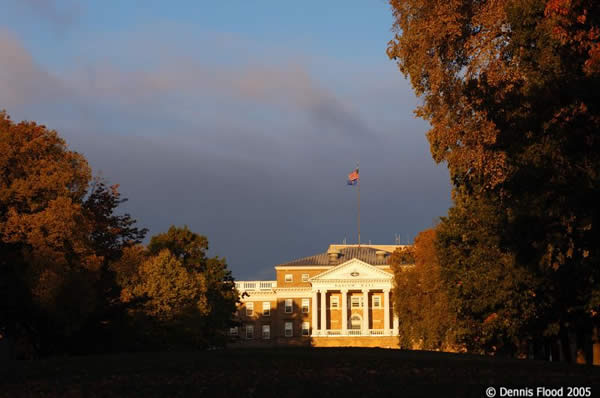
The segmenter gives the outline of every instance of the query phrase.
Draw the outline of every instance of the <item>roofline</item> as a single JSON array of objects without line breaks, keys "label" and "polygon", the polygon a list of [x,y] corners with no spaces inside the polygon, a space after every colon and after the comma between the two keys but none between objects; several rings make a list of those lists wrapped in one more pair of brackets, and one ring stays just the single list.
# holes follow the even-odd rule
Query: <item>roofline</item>
[{"label": "roofline", "polygon": [[[310,268],[316,268],[334,266],[340,264],[324,264],[320,265],[314,264],[294,265],[294,262],[311,258],[323,255],[327,255],[330,251],[338,251],[342,249],[357,248],[363,248],[386,252],[386,256],[391,255],[397,248],[403,248],[412,247],[412,245],[390,245],[368,244],[330,244],[326,252],[320,253],[277,264],[274,269],[284,269],[281,267],[292,267],[297,268],[301,267]],[[376,264],[380,266],[384,264]],[[356,256],[351,258],[357,258]],[[369,265],[375,265],[374,263]]]},{"label": "roofline", "polygon": [[383,272],[386,274],[386,278],[380,278],[383,279],[390,279],[395,278],[393,274],[378,269],[376,265],[372,265],[364,261],[357,258],[353,258],[337,265],[323,273],[314,276],[308,279],[309,283],[318,282],[319,279],[333,272],[337,269],[346,266],[352,262],[356,263],[357,262],[366,266],[377,270],[377,272]]},{"label": "roofline", "polygon": [[385,251],[388,253],[392,253],[399,248],[403,248],[412,247],[412,245],[392,245],[370,244],[330,244],[328,250],[337,249],[337,250],[345,248],[361,247],[362,248],[371,248],[377,250]]},{"label": "roofline", "polygon": [[[345,263],[338,263],[340,264],[322,265],[278,265],[274,267],[276,270],[295,269],[300,269],[304,268],[313,269],[326,269],[338,266]],[[390,267],[390,264],[371,264],[364,262],[367,264],[374,267]],[[355,257],[354,257],[349,260],[346,260],[346,262],[355,259],[359,260],[365,262]]]}]

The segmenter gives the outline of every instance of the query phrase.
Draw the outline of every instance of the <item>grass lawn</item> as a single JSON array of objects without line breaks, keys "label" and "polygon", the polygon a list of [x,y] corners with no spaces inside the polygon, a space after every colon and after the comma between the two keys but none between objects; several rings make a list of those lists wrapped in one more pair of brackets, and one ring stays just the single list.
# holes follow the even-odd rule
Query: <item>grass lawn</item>
[{"label": "grass lawn", "polygon": [[266,348],[260,349],[233,349],[202,352],[176,352],[142,353],[84,357],[56,358],[46,360],[0,362],[0,397],[98,397],[109,396],[174,397],[182,396],[201,397],[221,396],[232,397],[299,397],[346,396],[359,397],[382,396],[441,396],[446,397],[461,396],[484,397],[486,386],[533,387],[547,385],[592,386],[592,396],[600,396],[600,368],[547,362],[504,359],[469,355],[362,348]]}]

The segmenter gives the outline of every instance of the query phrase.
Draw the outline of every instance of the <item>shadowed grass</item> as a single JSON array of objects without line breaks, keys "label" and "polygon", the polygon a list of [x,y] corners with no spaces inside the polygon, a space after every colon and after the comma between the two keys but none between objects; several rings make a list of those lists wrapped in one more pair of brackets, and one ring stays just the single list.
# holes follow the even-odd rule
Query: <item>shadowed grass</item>
[{"label": "shadowed grass", "polygon": [[176,352],[138,353],[90,357],[58,358],[36,361],[16,361],[0,363],[0,397],[80,397],[128,396],[151,397],[173,396],[282,397],[305,397],[309,394],[315,397],[345,394],[362,397],[384,394],[395,396],[430,396],[442,388],[443,396],[484,396],[484,387],[489,385],[518,386],[562,385],[587,386],[600,383],[600,368],[536,361],[513,360],[469,355],[362,348],[265,348],[261,349],[234,349],[203,352]]}]

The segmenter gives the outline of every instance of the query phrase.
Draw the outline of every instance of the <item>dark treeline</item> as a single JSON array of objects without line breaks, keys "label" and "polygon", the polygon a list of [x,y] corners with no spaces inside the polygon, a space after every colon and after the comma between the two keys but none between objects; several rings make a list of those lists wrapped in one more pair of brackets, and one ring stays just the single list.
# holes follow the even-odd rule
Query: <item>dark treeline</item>
[{"label": "dark treeline", "polygon": [[[400,316],[415,323],[406,332],[412,335],[411,343],[435,349],[450,345],[469,351],[591,363],[594,342],[594,362],[600,361],[598,339],[600,303],[600,214],[600,2],[593,0],[521,0],[493,1],[453,0],[438,2],[423,0],[390,0],[397,33],[387,50],[423,101],[416,113],[432,124],[428,136],[434,161],[447,163],[453,185],[453,206],[435,229],[420,237],[432,251],[425,258],[435,258],[432,272],[418,272],[413,277],[397,271],[397,283],[403,287],[411,277],[432,288],[428,294],[443,299],[451,315],[438,318],[407,311]],[[417,301],[427,313],[441,310],[423,293],[409,297],[397,292],[400,298]],[[438,333],[432,336],[420,331],[428,322]],[[422,262],[416,252],[416,270]]]},{"label": "dark treeline", "polygon": [[12,357],[27,358],[61,354],[81,354],[120,351],[195,348],[224,343],[224,332],[230,326],[237,298],[232,276],[223,257],[207,258],[208,241],[205,237],[192,232],[187,228],[171,227],[168,232],[152,237],[147,247],[141,244],[148,230],[136,226],[136,221],[128,214],[118,214],[117,207],[126,200],[120,196],[117,185],[109,186],[103,179],[94,178],[84,157],[70,150],[56,132],[31,122],[13,123],[5,112],[0,112],[0,344],[10,347]]}]

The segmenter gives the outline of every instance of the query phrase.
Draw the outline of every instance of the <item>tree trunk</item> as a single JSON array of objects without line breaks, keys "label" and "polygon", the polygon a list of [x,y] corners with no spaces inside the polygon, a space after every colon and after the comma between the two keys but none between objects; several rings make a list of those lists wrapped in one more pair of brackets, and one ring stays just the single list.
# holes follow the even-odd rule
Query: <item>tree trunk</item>
[{"label": "tree trunk", "polygon": [[564,357],[562,349],[562,345],[560,339],[558,338],[553,338],[550,342],[549,346],[548,347],[548,355],[550,360],[554,362],[562,362],[564,361]]},{"label": "tree trunk", "polygon": [[0,347],[0,361],[4,361],[6,360],[13,359],[12,354],[12,344],[10,340],[7,336],[4,336],[0,335]]},{"label": "tree trunk", "polygon": [[561,355],[560,356],[560,361],[565,362],[572,363],[574,357],[571,353],[571,348],[569,336],[569,333],[566,327],[562,327],[559,333],[559,339],[561,349],[560,350]]},{"label": "tree trunk", "polygon": [[553,357],[552,351],[548,348],[550,348],[547,340],[543,338],[538,338],[533,341],[533,359],[548,361],[557,361],[558,359],[557,357]]},{"label": "tree trunk", "polygon": [[597,366],[600,365],[600,334],[597,326],[594,326],[592,332],[593,355],[593,358],[592,363]]}]

